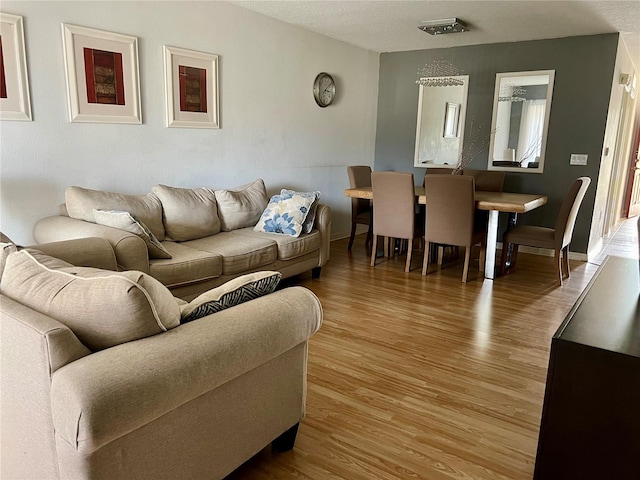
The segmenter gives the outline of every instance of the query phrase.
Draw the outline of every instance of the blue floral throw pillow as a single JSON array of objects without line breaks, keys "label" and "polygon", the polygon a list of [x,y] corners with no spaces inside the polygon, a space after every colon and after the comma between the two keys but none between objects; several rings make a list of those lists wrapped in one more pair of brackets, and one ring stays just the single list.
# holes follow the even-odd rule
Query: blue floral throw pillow
[{"label": "blue floral throw pillow", "polygon": [[260,219],[254,228],[255,231],[287,235],[297,237],[303,232],[303,225],[309,213],[312,204],[315,200],[315,196],[310,197],[288,192],[287,194],[274,195],[270,200]]},{"label": "blue floral throw pillow", "polygon": [[282,189],[280,193],[283,194],[295,194],[307,197],[315,197],[315,198],[309,210],[309,212],[304,222],[303,227],[303,233],[309,233],[312,231],[315,221],[316,213],[319,200],[321,193],[320,191],[310,192],[299,192],[286,189]]},{"label": "blue floral throw pillow", "polygon": [[244,275],[236,278],[218,287],[212,289],[202,294],[190,302],[181,306],[181,319],[179,323],[183,324],[237,305],[271,293],[275,290],[282,276],[280,272],[272,271],[264,271]]}]

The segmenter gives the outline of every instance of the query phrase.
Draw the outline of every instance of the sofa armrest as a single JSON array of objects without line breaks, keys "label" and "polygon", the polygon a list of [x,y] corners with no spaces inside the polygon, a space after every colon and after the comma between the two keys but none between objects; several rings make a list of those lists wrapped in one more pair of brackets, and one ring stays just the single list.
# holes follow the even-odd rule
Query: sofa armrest
[{"label": "sofa armrest", "polygon": [[47,316],[36,312],[4,295],[0,295],[0,395],[2,407],[0,411],[0,435],[2,439],[2,478],[28,478],[32,479],[59,478],[57,459],[52,439],[54,434],[51,418],[50,385],[52,374],[61,367],[91,353],[66,326]]},{"label": "sofa armrest", "polygon": [[85,454],[90,454],[106,444],[158,418],[163,415],[306,342],[318,329],[322,321],[322,310],[318,298],[309,290],[302,287],[290,287],[180,326],[163,333],[103,350],[78,360],[57,371],[53,376],[51,388],[52,407],[55,429],[58,435],[73,448]]},{"label": "sofa armrest", "polygon": [[116,271],[118,267],[114,251],[109,241],[101,237],[88,237],[57,242],[45,243],[28,247],[80,267],[90,267]]},{"label": "sofa armrest", "polygon": [[331,226],[331,210],[329,206],[320,203],[317,208],[315,224],[316,228],[319,230],[321,237],[321,244],[319,264],[320,267],[327,263],[330,257]]},{"label": "sofa armrest", "polygon": [[119,270],[135,270],[149,273],[149,264],[148,251],[144,240],[134,234],[125,231],[64,216],[59,215],[43,218],[35,224],[33,231],[34,238],[38,244],[90,237],[102,237],[109,241],[114,252]]}]

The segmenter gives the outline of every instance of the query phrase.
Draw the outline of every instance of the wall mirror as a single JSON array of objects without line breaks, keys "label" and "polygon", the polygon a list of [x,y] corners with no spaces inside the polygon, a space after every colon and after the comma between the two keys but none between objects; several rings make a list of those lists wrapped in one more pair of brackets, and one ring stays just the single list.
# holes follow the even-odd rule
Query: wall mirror
[{"label": "wall mirror", "polygon": [[466,112],[469,75],[447,77],[426,77],[420,79],[414,164],[415,167],[449,167],[454,168],[457,163],[463,139]]},{"label": "wall mirror", "polygon": [[497,73],[496,78],[492,119],[492,129],[495,133],[490,142],[488,169],[533,173],[543,173],[548,126],[551,107],[555,70],[540,71]]}]

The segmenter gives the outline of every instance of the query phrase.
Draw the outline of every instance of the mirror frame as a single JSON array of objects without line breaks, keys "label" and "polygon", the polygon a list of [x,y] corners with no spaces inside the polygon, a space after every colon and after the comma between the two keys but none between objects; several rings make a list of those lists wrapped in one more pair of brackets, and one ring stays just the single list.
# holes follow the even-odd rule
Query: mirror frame
[{"label": "mirror frame", "polygon": [[[419,159],[420,148],[423,104],[425,88],[452,88],[448,86],[436,87],[426,87],[422,85],[419,86],[418,106],[414,156],[414,167],[419,168],[455,168],[463,145],[469,86],[469,75],[459,75],[451,77],[464,80],[462,102],[458,106],[457,112],[455,112],[457,125],[455,126],[456,136],[459,142],[458,156],[455,164],[439,164],[435,163],[431,164],[421,163]],[[448,106],[450,102],[446,102],[445,106],[443,110],[444,115],[443,120],[443,125],[437,128],[443,138],[454,138],[447,135],[450,133],[446,131],[446,126],[445,121],[447,120]],[[439,77],[423,77],[426,78],[433,78],[437,79]]]},{"label": "mirror frame", "polygon": [[543,173],[546,154],[546,150],[548,130],[552,101],[553,90],[554,86],[555,70],[540,70],[536,71],[506,72],[496,74],[491,129],[492,132],[496,131],[497,116],[498,108],[498,101],[500,94],[500,85],[502,80],[506,78],[516,77],[549,75],[549,82],[547,86],[545,113],[540,151],[539,164],[537,168],[510,167],[493,165],[494,159],[495,135],[491,135],[487,165],[487,170],[492,170],[523,173]]}]

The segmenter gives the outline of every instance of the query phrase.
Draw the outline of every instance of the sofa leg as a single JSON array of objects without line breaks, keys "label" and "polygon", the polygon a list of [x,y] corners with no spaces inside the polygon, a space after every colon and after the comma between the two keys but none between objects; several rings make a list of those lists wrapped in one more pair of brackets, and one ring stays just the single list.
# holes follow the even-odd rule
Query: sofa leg
[{"label": "sofa leg", "polygon": [[317,279],[320,278],[321,270],[322,267],[314,267],[312,270],[312,277],[313,279]]},{"label": "sofa leg", "polygon": [[293,449],[299,425],[299,422],[278,437],[272,442],[272,452],[277,454],[278,453],[282,453]]}]

